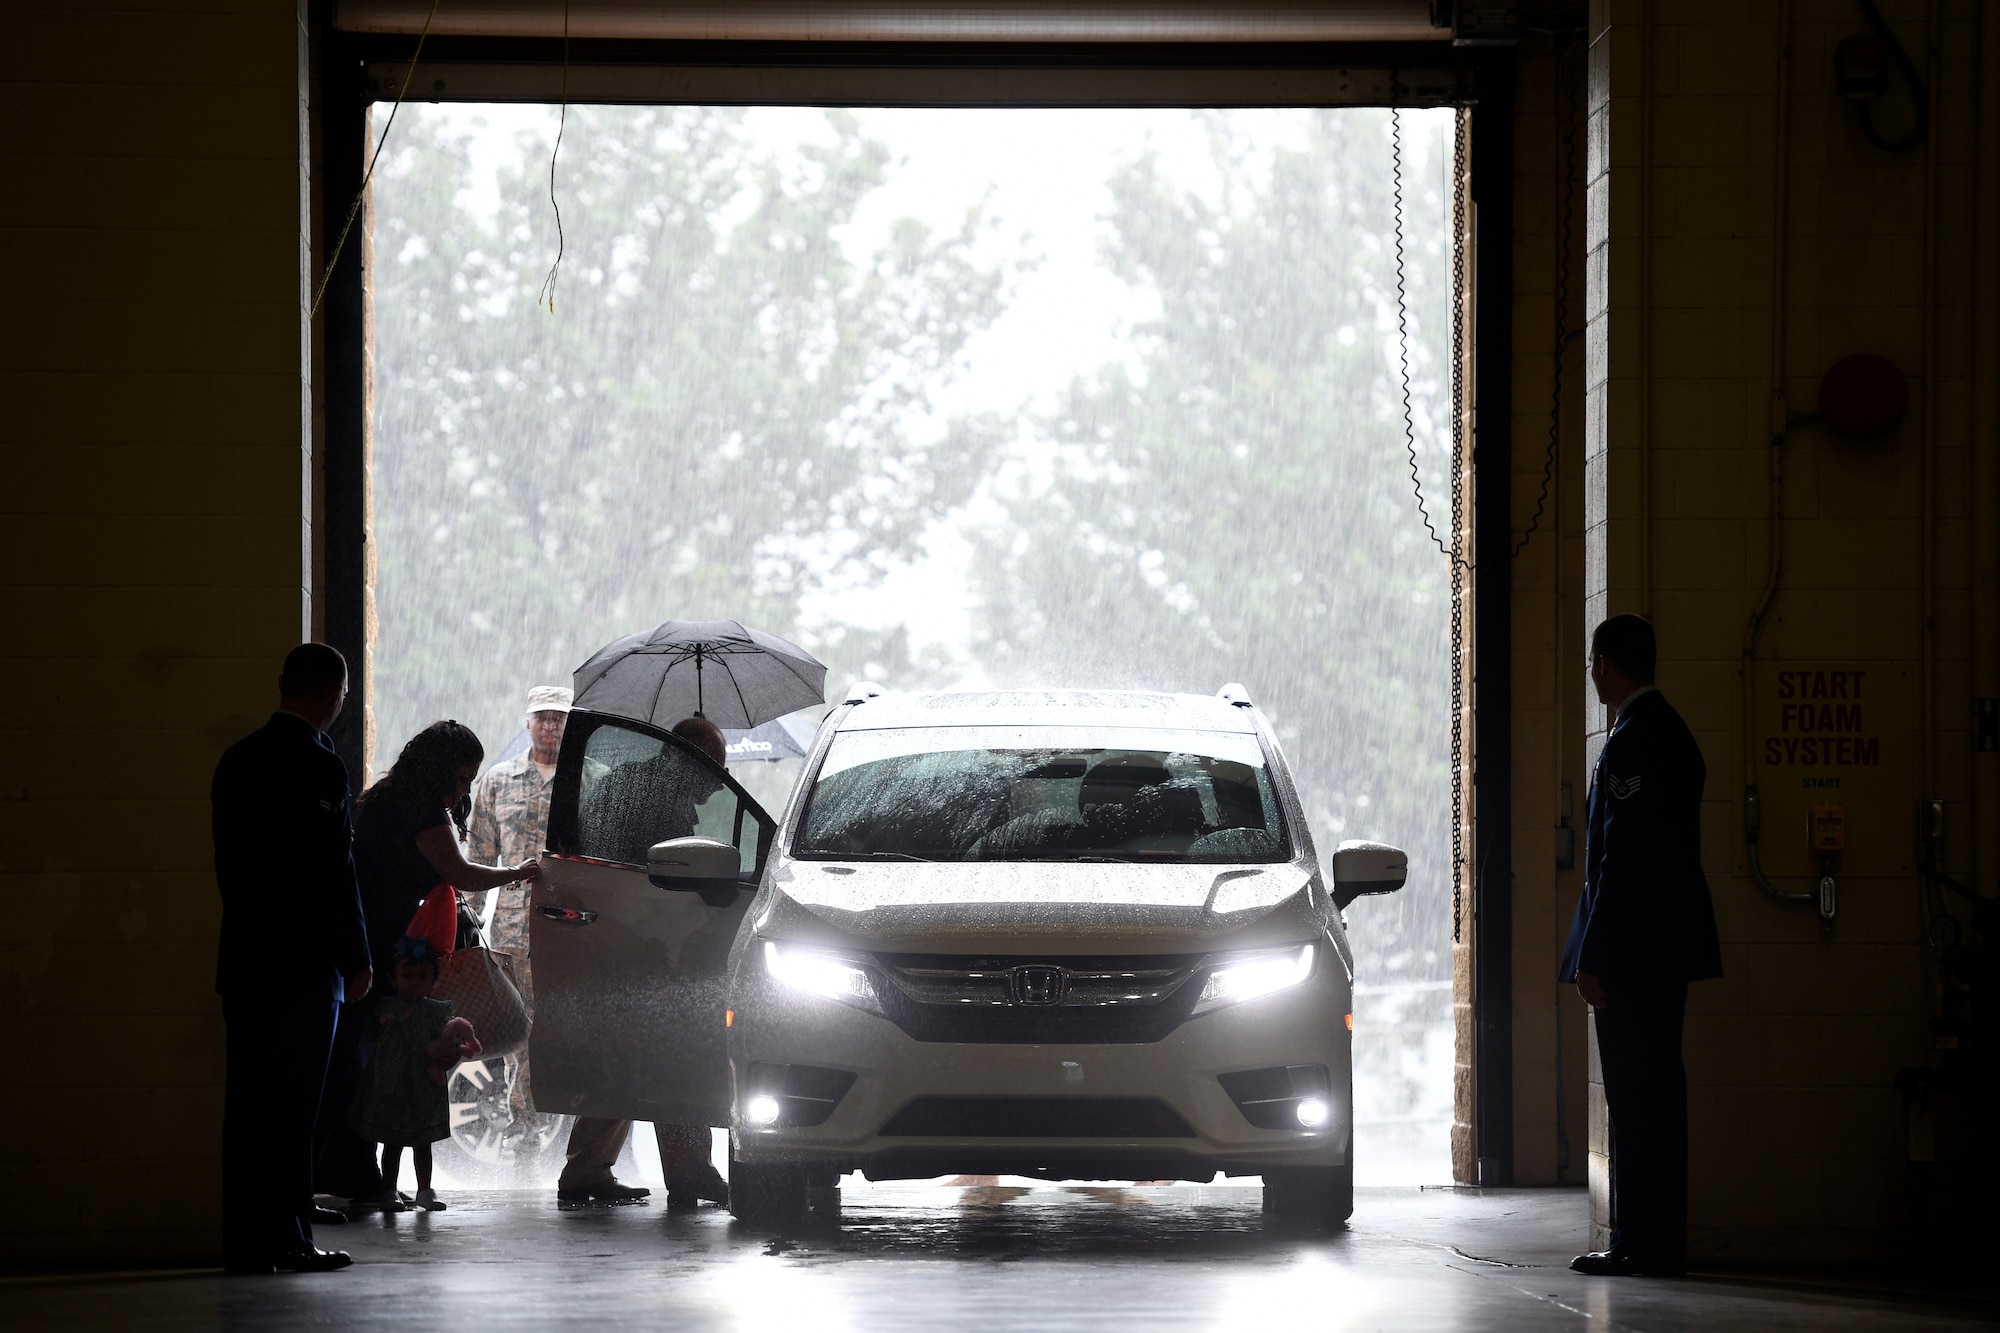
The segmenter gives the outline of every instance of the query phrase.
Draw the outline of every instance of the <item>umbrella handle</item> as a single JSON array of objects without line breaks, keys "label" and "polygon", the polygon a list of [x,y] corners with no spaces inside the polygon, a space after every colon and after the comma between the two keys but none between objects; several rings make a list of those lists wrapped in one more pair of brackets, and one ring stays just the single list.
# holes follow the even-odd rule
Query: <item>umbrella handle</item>
[{"label": "umbrella handle", "polygon": [[703,680],[703,650],[701,645],[697,644],[695,650],[695,658],[697,674],[697,708],[693,716],[699,718],[705,717],[704,707]]}]

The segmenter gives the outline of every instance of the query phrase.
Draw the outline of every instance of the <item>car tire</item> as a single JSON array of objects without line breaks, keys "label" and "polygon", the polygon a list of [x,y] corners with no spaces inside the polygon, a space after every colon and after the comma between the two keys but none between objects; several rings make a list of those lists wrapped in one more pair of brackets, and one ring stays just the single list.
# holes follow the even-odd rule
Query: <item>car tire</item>
[{"label": "car tire", "polygon": [[1312,1233],[1322,1233],[1342,1229],[1353,1213],[1353,1174],[1351,1164],[1335,1167],[1304,1167],[1265,1172],[1262,1199],[1265,1222],[1281,1230]]},{"label": "car tire", "polygon": [[796,1225],[807,1217],[809,1202],[808,1177],[804,1168],[790,1165],[750,1163],[732,1160],[730,1167],[730,1209],[735,1218],[746,1225],[779,1228]]}]

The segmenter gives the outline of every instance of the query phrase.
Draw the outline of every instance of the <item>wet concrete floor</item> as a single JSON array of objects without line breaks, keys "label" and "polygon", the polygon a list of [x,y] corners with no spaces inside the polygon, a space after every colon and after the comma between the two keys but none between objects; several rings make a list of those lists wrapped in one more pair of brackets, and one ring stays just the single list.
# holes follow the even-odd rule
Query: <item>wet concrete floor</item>
[{"label": "wet concrete floor", "polygon": [[784,1238],[745,1230],[716,1209],[670,1213],[662,1204],[559,1212],[546,1192],[460,1193],[446,1213],[400,1215],[321,1230],[321,1244],[350,1250],[356,1265],[336,1275],[223,1278],[217,1271],[0,1280],[0,1323],[10,1329],[291,1330],[306,1326],[393,1330],[644,1327],[777,1333],[882,1330],[1256,1329],[1263,1333],[1357,1329],[1908,1330],[1996,1328],[2000,1304],[1843,1283],[1700,1273],[1684,1279],[1588,1279],[1565,1269],[1587,1234],[1581,1191],[1363,1189],[1347,1232],[1313,1240],[1265,1232],[1254,1186],[958,1188],[927,1184],[848,1188],[841,1226],[812,1225]]}]

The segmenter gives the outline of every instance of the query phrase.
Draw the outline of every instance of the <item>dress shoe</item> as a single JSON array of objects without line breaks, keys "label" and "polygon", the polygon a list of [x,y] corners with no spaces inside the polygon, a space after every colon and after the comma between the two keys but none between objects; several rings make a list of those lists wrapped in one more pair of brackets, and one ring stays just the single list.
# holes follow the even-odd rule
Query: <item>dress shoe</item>
[{"label": "dress shoe", "polygon": [[1572,1270],[1592,1276],[1680,1276],[1686,1273],[1686,1260],[1677,1257],[1644,1255],[1620,1248],[1605,1251],[1588,1253],[1575,1257],[1569,1265]]},{"label": "dress shoe", "polygon": [[343,1225],[350,1221],[346,1213],[336,1209],[315,1204],[308,1213],[305,1220],[312,1225]]},{"label": "dress shoe", "polygon": [[730,1196],[728,1184],[713,1165],[706,1165],[695,1175],[684,1180],[670,1182],[668,1188],[668,1206],[674,1209],[693,1209],[704,1201],[727,1207]]},{"label": "dress shoe", "polygon": [[315,1247],[307,1247],[302,1249],[282,1252],[272,1257],[272,1267],[279,1271],[306,1273],[319,1273],[335,1271],[350,1266],[353,1260],[347,1252],[322,1250]]},{"label": "dress shoe", "polygon": [[629,1186],[613,1180],[593,1184],[557,1190],[558,1204],[576,1206],[590,1203],[631,1204],[643,1202],[650,1194],[650,1190],[644,1187]]},{"label": "dress shoe", "polygon": [[1573,1258],[1569,1266],[1573,1271],[1594,1276],[1617,1276],[1634,1275],[1640,1271],[1631,1254],[1623,1249],[1612,1249],[1604,1251],[1584,1253]]}]

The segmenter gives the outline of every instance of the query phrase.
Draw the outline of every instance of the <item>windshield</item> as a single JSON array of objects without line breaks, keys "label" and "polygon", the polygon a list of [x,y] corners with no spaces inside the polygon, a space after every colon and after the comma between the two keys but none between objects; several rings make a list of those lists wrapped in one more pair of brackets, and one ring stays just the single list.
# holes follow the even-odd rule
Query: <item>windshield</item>
[{"label": "windshield", "polygon": [[1182,863],[1279,862],[1290,858],[1284,822],[1259,740],[1253,734],[1170,729],[998,726],[847,731],[834,737],[807,800],[792,852],[804,858],[985,861],[1106,859]]}]

